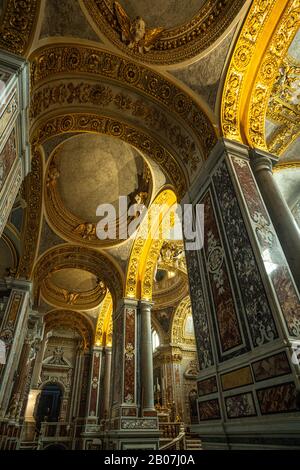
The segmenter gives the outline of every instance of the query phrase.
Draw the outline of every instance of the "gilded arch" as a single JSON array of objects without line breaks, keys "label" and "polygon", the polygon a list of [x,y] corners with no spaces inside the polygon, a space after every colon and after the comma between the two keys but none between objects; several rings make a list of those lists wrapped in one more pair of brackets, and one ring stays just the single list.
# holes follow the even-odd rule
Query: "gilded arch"
[{"label": "gilded arch", "polygon": [[[247,121],[247,116],[249,109],[249,101],[253,86],[268,47],[275,29],[286,8],[289,3],[294,3],[287,0],[280,1],[274,0],[255,0],[252,4],[234,50],[228,69],[223,92],[221,110],[221,129],[224,137],[247,144],[252,144],[248,142]],[[264,106],[260,107],[262,113]]]},{"label": "gilded arch", "polygon": [[[133,246],[128,264],[125,292],[125,297],[139,299],[148,300],[152,300],[153,279],[154,271],[164,239],[160,235],[156,239],[151,236],[159,231],[159,226],[153,226],[153,221],[149,220],[146,216],[139,229]],[[153,201],[152,206],[155,205],[163,206],[162,214],[162,220],[170,208],[176,203],[177,199],[173,190],[169,189],[164,189]]]}]

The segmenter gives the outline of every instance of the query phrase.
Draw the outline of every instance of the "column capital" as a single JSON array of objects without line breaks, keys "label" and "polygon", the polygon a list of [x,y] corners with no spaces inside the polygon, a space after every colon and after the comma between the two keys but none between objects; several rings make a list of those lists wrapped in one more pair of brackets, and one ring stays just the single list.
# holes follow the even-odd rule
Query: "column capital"
[{"label": "column capital", "polygon": [[142,310],[150,309],[151,310],[154,304],[154,302],[153,301],[141,300],[140,299],[139,304]]},{"label": "column capital", "polygon": [[252,168],[254,172],[265,170],[272,172],[272,169],[274,165],[278,162],[278,157],[275,156],[263,150],[255,148],[250,150],[250,163]]},{"label": "column capital", "polygon": [[13,289],[25,291],[30,293],[31,295],[32,289],[32,282],[28,280],[15,279],[15,278],[10,277],[6,277],[5,280],[7,287]]}]

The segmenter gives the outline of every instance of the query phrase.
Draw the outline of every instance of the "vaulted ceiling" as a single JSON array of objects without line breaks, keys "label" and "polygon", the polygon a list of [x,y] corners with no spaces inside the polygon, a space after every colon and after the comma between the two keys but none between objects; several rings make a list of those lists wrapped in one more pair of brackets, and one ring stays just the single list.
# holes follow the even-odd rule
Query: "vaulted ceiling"
[{"label": "vaulted ceiling", "polygon": [[[118,210],[118,196],[126,196],[133,203],[138,194],[143,194],[145,204],[149,206],[162,189],[171,188],[179,200],[201,169],[222,131],[221,122],[221,109],[232,58],[248,13],[262,15],[264,6],[249,0],[119,0],[36,0],[21,2],[2,0],[0,4],[0,46],[29,59],[31,78],[30,138],[32,145],[32,176],[24,184],[23,195],[27,205],[23,228],[24,237],[19,274],[35,280],[35,300],[46,312],[57,308],[84,312],[96,326],[99,310],[107,317],[109,310],[107,293],[111,294],[113,301],[122,294],[133,240],[100,241],[95,234],[97,205],[111,202]],[[299,198],[299,40],[299,32],[293,40],[277,69],[266,112],[265,137],[269,148],[281,157],[276,177],[290,206],[294,206]],[[187,280],[184,266],[168,266],[162,250],[157,269],[175,273],[167,280],[157,280],[154,292],[156,298],[161,295],[162,306],[187,295]],[[19,253],[11,253],[8,263],[15,267]],[[24,214],[24,207],[14,221],[18,225]],[[11,219],[10,224],[19,235],[21,231]],[[285,163],[292,163],[297,171],[290,171]],[[33,211],[32,219],[28,218],[28,209]]]}]

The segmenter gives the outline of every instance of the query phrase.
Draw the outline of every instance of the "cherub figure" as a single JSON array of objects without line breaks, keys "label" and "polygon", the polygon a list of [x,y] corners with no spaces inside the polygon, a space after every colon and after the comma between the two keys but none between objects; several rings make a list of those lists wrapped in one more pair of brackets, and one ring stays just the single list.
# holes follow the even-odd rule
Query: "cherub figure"
[{"label": "cherub figure", "polygon": [[117,18],[118,23],[121,30],[121,37],[122,41],[128,45],[128,48],[138,51],[140,53],[144,53],[149,51],[157,40],[162,34],[164,30],[164,28],[147,29],[145,21],[140,17],[136,17],[132,22],[119,2],[114,2],[114,8]]},{"label": "cherub figure", "polygon": [[90,240],[95,238],[96,236],[96,229],[94,225],[95,224],[89,223],[82,223],[84,224],[80,224],[73,230],[75,234],[76,233],[80,234],[83,239],[85,239]]},{"label": "cherub figure", "polygon": [[60,173],[56,166],[52,165],[49,169],[48,175],[46,183],[47,187],[53,186],[57,183],[56,182],[60,175]]}]

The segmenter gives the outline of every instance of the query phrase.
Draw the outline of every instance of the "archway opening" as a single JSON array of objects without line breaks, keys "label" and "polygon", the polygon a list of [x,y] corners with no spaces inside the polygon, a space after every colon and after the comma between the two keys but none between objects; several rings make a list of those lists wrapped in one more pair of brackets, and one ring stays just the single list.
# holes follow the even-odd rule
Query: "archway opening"
[{"label": "archway opening", "polygon": [[52,422],[57,422],[59,418],[61,408],[61,404],[63,392],[60,386],[56,384],[46,384],[43,388],[40,396],[36,414],[36,421],[39,426],[43,421]]}]

